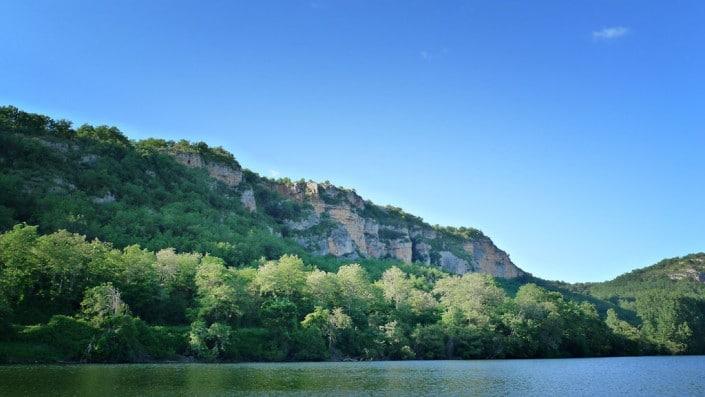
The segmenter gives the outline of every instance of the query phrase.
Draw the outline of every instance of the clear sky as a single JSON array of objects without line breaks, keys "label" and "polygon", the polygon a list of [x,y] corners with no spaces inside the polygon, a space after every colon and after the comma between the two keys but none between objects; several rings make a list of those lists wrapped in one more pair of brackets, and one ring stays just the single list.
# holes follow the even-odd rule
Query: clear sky
[{"label": "clear sky", "polygon": [[351,188],[378,203],[397,205],[433,224],[474,226],[484,231],[524,269],[540,277],[570,281],[599,281],[664,258],[705,250],[705,1],[690,1],[194,1],[17,1],[0,2],[0,103],[75,121],[117,125],[131,138],[155,137],[200,140],[230,149],[243,165],[264,175],[326,180]]}]

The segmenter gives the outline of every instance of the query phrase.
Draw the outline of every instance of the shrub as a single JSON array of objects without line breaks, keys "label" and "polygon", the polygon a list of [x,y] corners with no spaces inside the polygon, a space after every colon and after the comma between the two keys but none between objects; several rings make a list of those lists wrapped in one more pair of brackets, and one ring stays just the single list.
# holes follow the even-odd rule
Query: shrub
[{"label": "shrub", "polygon": [[63,315],[55,315],[45,324],[26,327],[18,337],[27,342],[44,343],[59,351],[63,360],[70,361],[77,361],[85,358],[92,340],[97,335],[97,330],[90,325],[87,321]]}]

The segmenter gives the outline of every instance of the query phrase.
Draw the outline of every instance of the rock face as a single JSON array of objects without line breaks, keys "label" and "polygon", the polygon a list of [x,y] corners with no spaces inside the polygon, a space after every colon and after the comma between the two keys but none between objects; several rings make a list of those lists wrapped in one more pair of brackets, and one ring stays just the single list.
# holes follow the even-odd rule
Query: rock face
[{"label": "rock face", "polygon": [[[381,207],[363,199],[355,191],[337,187],[329,183],[277,181],[262,180],[257,187],[276,192],[275,196],[299,203],[302,210],[289,213],[283,219],[272,216],[280,223],[283,233],[292,238],[313,254],[349,258],[387,258],[396,259],[406,263],[419,262],[438,267],[453,273],[482,272],[501,277],[511,278],[523,275],[523,271],[514,265],[506,253],[495,246],[490,239],[477,230],[433,227],[418,218],[393,207]],[[252,181],[243,183],[243,171],[234,160],[230,163],[208,160],[214,158],[190,151],[171,151],[171,155],[180,163],[189,167],[205,169],[211,177],[240,192],[239,200],[248,211],[255,212],[258,208],[254,193]],[[261,203],[265,213],[272,203]]]},{"label": "rock face", "polygon": [[392,207],[380,207],[364,200],[353,191],[339,188],[327,183],[304,182],[292,183],[273,183],[269,187],[287,198],[310,205],[310,209],[296,219],[287,219],[283,221],[284,226],[297,241],[315,254],[351,258],[393,258],[408,263],[415,261],[438,266],[452,273],[482,272],[505,278],[521,276],[525,273],[514,265],[506,253],[495,246],[490,239],[478,231],[471,229],[434,228],[421,220]]},{"label": "rock face", "polygon": [[205,160],[201,154],[190,152],[178,152],[172,154],[176,161],[189,167],[196,168],[205,168],[210,176],[222,182],[229,187],[235,187],[241,183],[243,177],[242,170],[239,166],[229,165],[216,162],[210,162]]},{"label": "rock face", "polygon": [[701,283],[705,283],[705,254],[701,253],[699,254],[692,254],[682,258],[678,258],[675,263],[668,268],[667,277],[673,280],[680,280],[689,279]]},{"label": "rock face", "polygon": [[93,202],[97,203],[98,204],[107,204],[112,203],[116,201],[116,197],[114,196],[112,192],[107,192],[106,194],[101,197],[97,197],[93,198]]},{"label": "rock face", "polygon": [[246,189],[242,194],[240,200],[244,207],[250,211],[251,212],[253,212],[257,210],[256,202],[253,190],[251,189]]}]

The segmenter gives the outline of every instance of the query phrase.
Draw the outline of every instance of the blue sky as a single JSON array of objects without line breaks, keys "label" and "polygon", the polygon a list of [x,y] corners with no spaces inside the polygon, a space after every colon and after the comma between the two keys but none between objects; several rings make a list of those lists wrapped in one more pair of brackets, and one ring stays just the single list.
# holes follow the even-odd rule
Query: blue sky
[{"label": "blue sky", "polygon": [[264,175],[327,180],[351,188],[378,203],[397,205],[433,224],[477,226],[496,241],[523,269],[545,278],[572,281],[600,281],[665,258],[705,250],[705,4],[701,1],[311,1],[204,2],[144,1],[17,1],[0,3],[0,103],[75,121],[119,126],[131,138],[155,137],[201,140],[230,149],[243,165]]}]

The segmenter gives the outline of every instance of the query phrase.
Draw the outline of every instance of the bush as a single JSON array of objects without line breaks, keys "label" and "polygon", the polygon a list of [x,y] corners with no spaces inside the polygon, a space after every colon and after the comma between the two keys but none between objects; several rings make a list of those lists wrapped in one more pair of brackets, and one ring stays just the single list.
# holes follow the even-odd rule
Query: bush
[{"label": "bush", "polygon": [[230,326],[216,322],[207,327],[203,321],[197,321],[192,324],[189,336],[189,342],[191,350],[197,357],[209,361],[232,358],[231,342],[232,334],[232,329]]},{"label": "bush", "polygon": [[188,343],[189,327],[185,326],[150,326],[140,337],[141,342],[144,346],[147,353],[153,359],[175,359],[180,355],[184,355],[188,353]]},{"label": "bush", "polygon": [[140,319],[127,315],[121,315],[108,318],[103,324],[101,330],[89,352],[89,357],[92,361],[101,362],[142,362],[147,360],[149,356],[147,350],[141,342],[148,331],[146,326]]},{"label": "bush", "polygon": [[60,352],[62,360],[71,361],[77,361],[86,358],[87,353],[92,340],[96,336],[97,330],[86,321],[62,315],[56,315],[51,318],[47,324],[31,326],[25,327],[18,336],[20,340],[28,342],[43,343],[48,345]]}]

